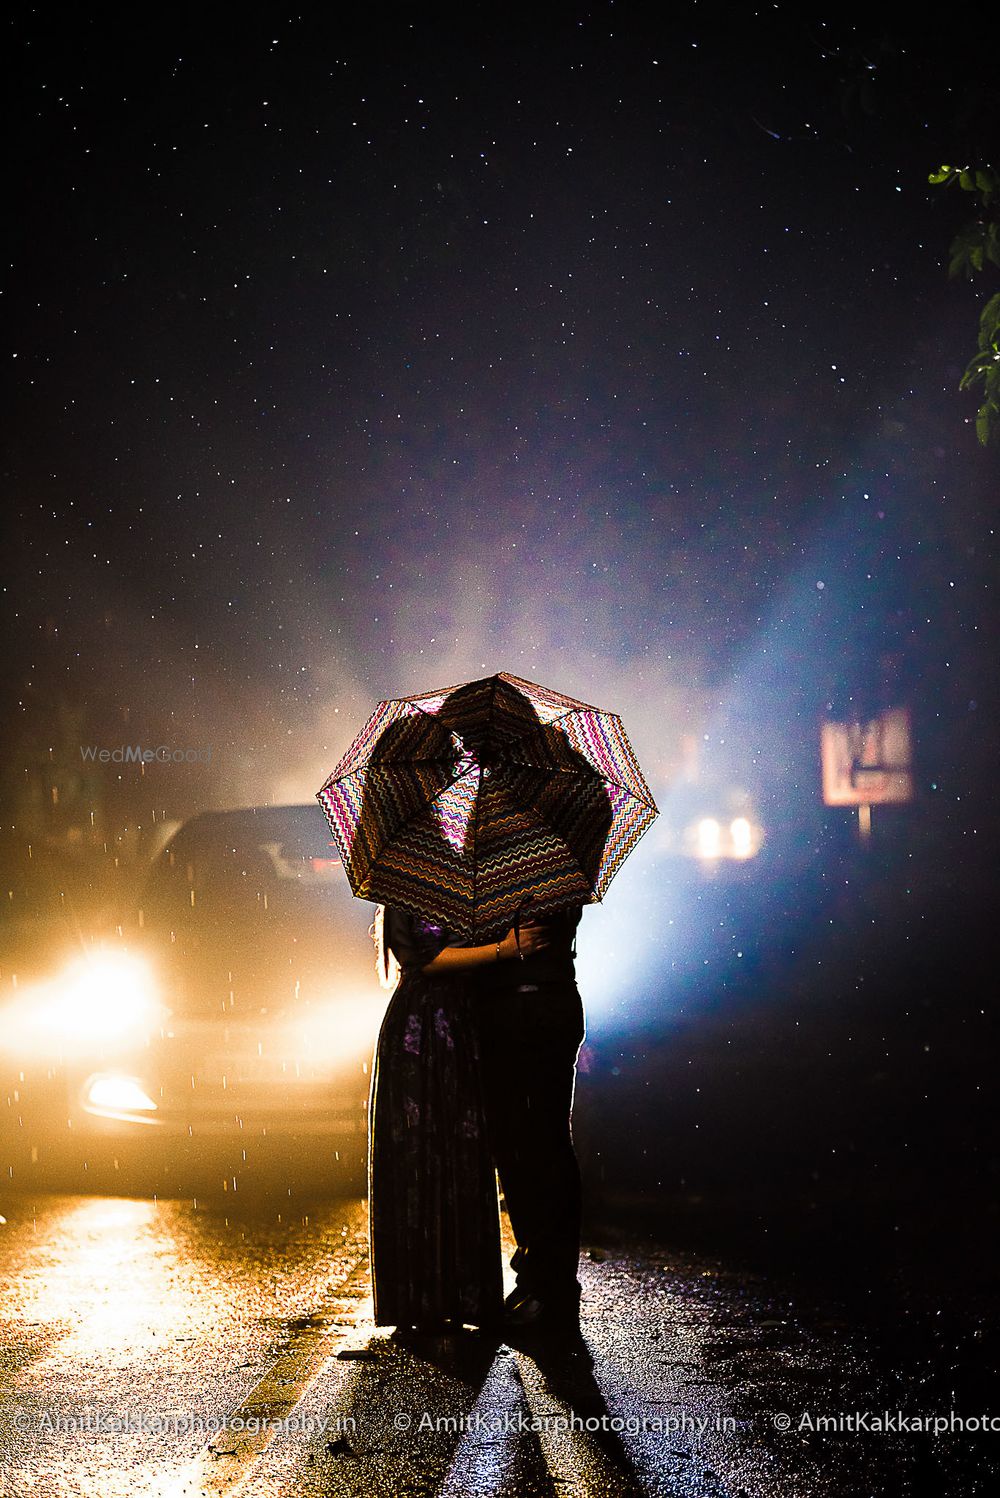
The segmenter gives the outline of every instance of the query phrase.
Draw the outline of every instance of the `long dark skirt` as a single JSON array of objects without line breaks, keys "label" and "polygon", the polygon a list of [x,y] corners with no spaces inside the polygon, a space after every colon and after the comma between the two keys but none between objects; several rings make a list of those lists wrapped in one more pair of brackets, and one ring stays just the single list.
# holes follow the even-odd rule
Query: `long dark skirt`
[{"label": "long dark skirt", "polygon": [[413,971],[403,977],[388,1006],[378,1039],[370,1099],[369,1138],[370,1240],[376,1325],[409,1326],[444,1318],[479,1326],[497,1318],[503,1308],[497,1183],[485,1126],[471,995],[464,979],[435,979]]}]

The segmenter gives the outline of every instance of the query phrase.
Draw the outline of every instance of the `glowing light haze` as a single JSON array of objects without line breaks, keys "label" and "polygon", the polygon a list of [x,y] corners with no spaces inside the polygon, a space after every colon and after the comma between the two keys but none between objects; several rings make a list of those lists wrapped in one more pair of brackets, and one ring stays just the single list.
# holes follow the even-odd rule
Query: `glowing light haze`
[{"label": "glowing light haze", "polygon": [[[11,190],[10,355],[7,578],[10,826],[24,822],[23,787],[82,743],[212,746],[211,765],[183,774],[167,767],[88,782],[80,825],[99,802],[112,845],[123,828],[216,805],[309,800],[377,700],[505,670],[620,712],[665,818],[673,789],[694,775],[747,789],[769,818],[816,817],[815,728],[824,704],[877,674],[880,655],[901,659],[901,690],[921,690],[950,721],[969,716],[993,546],[988,458],[976,452],[956,379],[977,302],[943,274],[949,229],[925,183],[947,124],[943,92],[888,92],[882,113],[851,112],[851,71],[860,43],[850,22],[683,6],[658,19],[615,8],[442,22],[422,13],[371,22],[319,17],[226,20],[166,14],[148,35],[127,33],[114,17],[13,12],[11,53],[20,156]],[[938,41],[908,20],[907,57],[932,59]],[[626,878],[647,881],[658,850],[647,838]],[[937,768],[969,741],[971,730],[931,750]],[[634,903],[624,874],[608,896],[621,910]]]}]

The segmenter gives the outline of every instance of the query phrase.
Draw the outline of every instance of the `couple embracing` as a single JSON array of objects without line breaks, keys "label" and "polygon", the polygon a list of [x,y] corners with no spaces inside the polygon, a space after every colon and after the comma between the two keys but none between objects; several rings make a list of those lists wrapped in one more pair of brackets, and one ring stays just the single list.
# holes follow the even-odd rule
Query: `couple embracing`
[{"label": "couple embracing", "polygon": [[[615,873],[657,813],[618,716],[502,673],[454,688],[383,702],[318,794],[356,896],[379,902],[374,929],[385,986],[392,965],[400,975],[380,1030],[372,1078],[369,1121],[370,1236],[376,1324],[436,1333],[473,1327],[533,1327],[579,1334],[580,1173],[570,1132],[576,1061],[584,1035],[583,1009],[575,978],[575,937],[584,904],[601,899]],[[503,1301],[497,1177],[515,1236],[515,1290]]]},{"label": "couple embracing", "polygon": [[[485,1328],[529,1326],[570,1332],[578,1325],[581,1189],[570,1128],[576,1057],[584,1036],[584,1016],[574,972],[575,933],[582,911],[577,907],[546,916],[483,945],[462,944],[436,923],[386,907],[375,921],[383,973],[393,957],[402,973],[381,1027],[371,1083],[369,1170],[370,1230],[376,1323],[438,1334],[470,1325]],[[511,1262],[517,1286],[503,1303],[497,1187],[498,1174],[517,1247]]]}]

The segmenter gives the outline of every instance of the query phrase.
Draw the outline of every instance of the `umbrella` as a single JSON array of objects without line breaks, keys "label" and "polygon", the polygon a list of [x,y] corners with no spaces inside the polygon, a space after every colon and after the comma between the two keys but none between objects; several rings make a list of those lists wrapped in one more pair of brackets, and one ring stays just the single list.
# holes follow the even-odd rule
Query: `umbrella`
[{"label": "umbrella", "polygon": [[355,895],[439,922],[458,938],[474,942],[495,939],[527,912],[539,914],[601,899],[619,868],[658,813],[619,717],[518,677],[502,673],[460,686],[382,702],[318,793]]}]

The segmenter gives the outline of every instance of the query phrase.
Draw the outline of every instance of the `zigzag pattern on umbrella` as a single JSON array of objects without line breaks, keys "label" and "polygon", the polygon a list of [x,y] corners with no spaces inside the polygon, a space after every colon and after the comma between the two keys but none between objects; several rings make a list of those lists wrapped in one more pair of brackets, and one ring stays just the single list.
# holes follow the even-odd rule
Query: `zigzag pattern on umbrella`
[{"label": "zigzag pattern on umbrella", "polygon": [[356,891],[363,896],[424,915],[429,905],[443,925],[457,936],[469,940],[489,940],[494,933],[506,934],[519,908],[540,912],[592,900],[592,891],[563,844],[540,831],[528,834],[514,849],[483,860],[446,859],[441,856],[440,843],[421,834],[427,830],[412,827],[377,861],[367,888]]},{"label": "zigzag pattern on umbrella", "polygon": [[638,842],[656,818],[656,808],[635,800],[625,792],[618,792],[621,802],[617,806],[615,788],[609,788],[613,812],[613,819],[605,847],[601,869],[595,882],[595,894],[597,899],[602,899],[615,875]]},{"label": "zigzag pattern on umbrella", "polygon": [[[505,846],[507,863],[513,865],[512,846],[520,846],[526,883],[532,876],[532,861],[539,857],[537,845],[523,846],[518,834],[530,833],[540,821],[561,844],[572,848],[575,867],[585,875],[589,889],[603,891],[655,816],[650,808],[618,788],[606,789],[597,783],[551,786],[535,772],[527,771],[515,776],[495,774],[491,792],[479,795],[477,868],[481,871],[494,846]],[[442,842],[459,855],[464,848],[475,813],[478,772],[471,772],[435,796],[436,780],[411,770],[388,781],[373,767],[319,793],[352,883],[365,886],[382,850],[410,823],[428,859],[435,843]]]},{"label": "zigzag pattern on umbrella", "polygon": [[369,721],[328,778],[326,786],[357,770],[373,760],[381,763],[430,762],[447,766],[455,761],[459,752],[454,736],[440,721],[419,710],[406,699],[381,702]]},{"label": "zigzag pattern on umbrella", "polygon": [[473,764],[434,799],[432,807],[428,807],[428,814],[433,816],[442,837],[454,850],[464,848],[474,822],[481,775],[479,768]]},{"label": "zigzag pattern on umbrella", "polygon": [[[401,700],[413,704],[429,714],[436,714],[448,699],[464,692],[469,715],[474,709],[490,711],[501,719],[507,717],[512,723],[551,724],[570,711],[581,709],[600,711],[577,700],[548,688],[506,673],[498,673],[492,677],[412,696]],[[529,719],[525,710],[525,701],[534,710]]]},{"label": "zigzag pattern on umbrella", "polygon": [[374,860],[385,843],[414,817],[420,815],[445,785],[444,771],[431,766],[393,766],[372,765],[366,769],[358,769],[339,780],[328,783],[318,794],[352,885],[365,879]]},{"label": "zigzag pattern on umbrella", "polygon": [[520,847],[508,853],[498,852],[495,856],[477,863],[477,899],[484,904],[499,907],[500,902],[508,902],[513,913],[522,901],[553,898],[557,893],[564,900],[587,902],[593,898],[593,888],[569,851],[557,840],[540,833],[524,840]]},{"label": "zigzag pattern on umbrella", "polygon": [[589,711],[567,715],[558,725],[559,730],[573,750],[584,757],[607,782],[621,786],[655,809],[652,796],[641,772],[618,715]]},{"label": "zigzag pattern on umbrella", "polygon": [[593,779],[565,776],[545,778],[540,775],[533,785],[528,779],[530,772],[524,772],[515,779],[509,771],[503,777],[515,798],[528,807],[534,815],[572,848],[593,889],[599,894],[606,890],[618,869],[656,816],[655,808],[634,798],[629,791],[615,785],[606,786]]},{"label": "zigzag pattern on umbrella", "polygon": [[619,718],[517,677],[501,674],[454,688],[381,703],[319,793],[355,894],[438,919],[462,937],[506,928],[527,901],[537,913],[602,898],[619,867],[656,816],[656,809]]},{"label": "zigzag pattern on umbrella", "polygon": [[640,770],[620,720],[617,716],[588,709],[567,714],[556,724],[549,726],[534,725],[516,739],[512,739],[503,746],[503,761],[553,771],[595,775],[608,782],[621,785],[652,806],[653,799]]},{"label": "zigzag pattern on umbrella", "polygon": [[612,819],[611,806],[605,784],[590,771],[555,774],[538,769],[514,765],[506,767],[495,777],[499,788],[513,799],[513,803],[528,806],[534,815],[546,822],[566,838],[580,839],[584,842],[600,840]]}]

